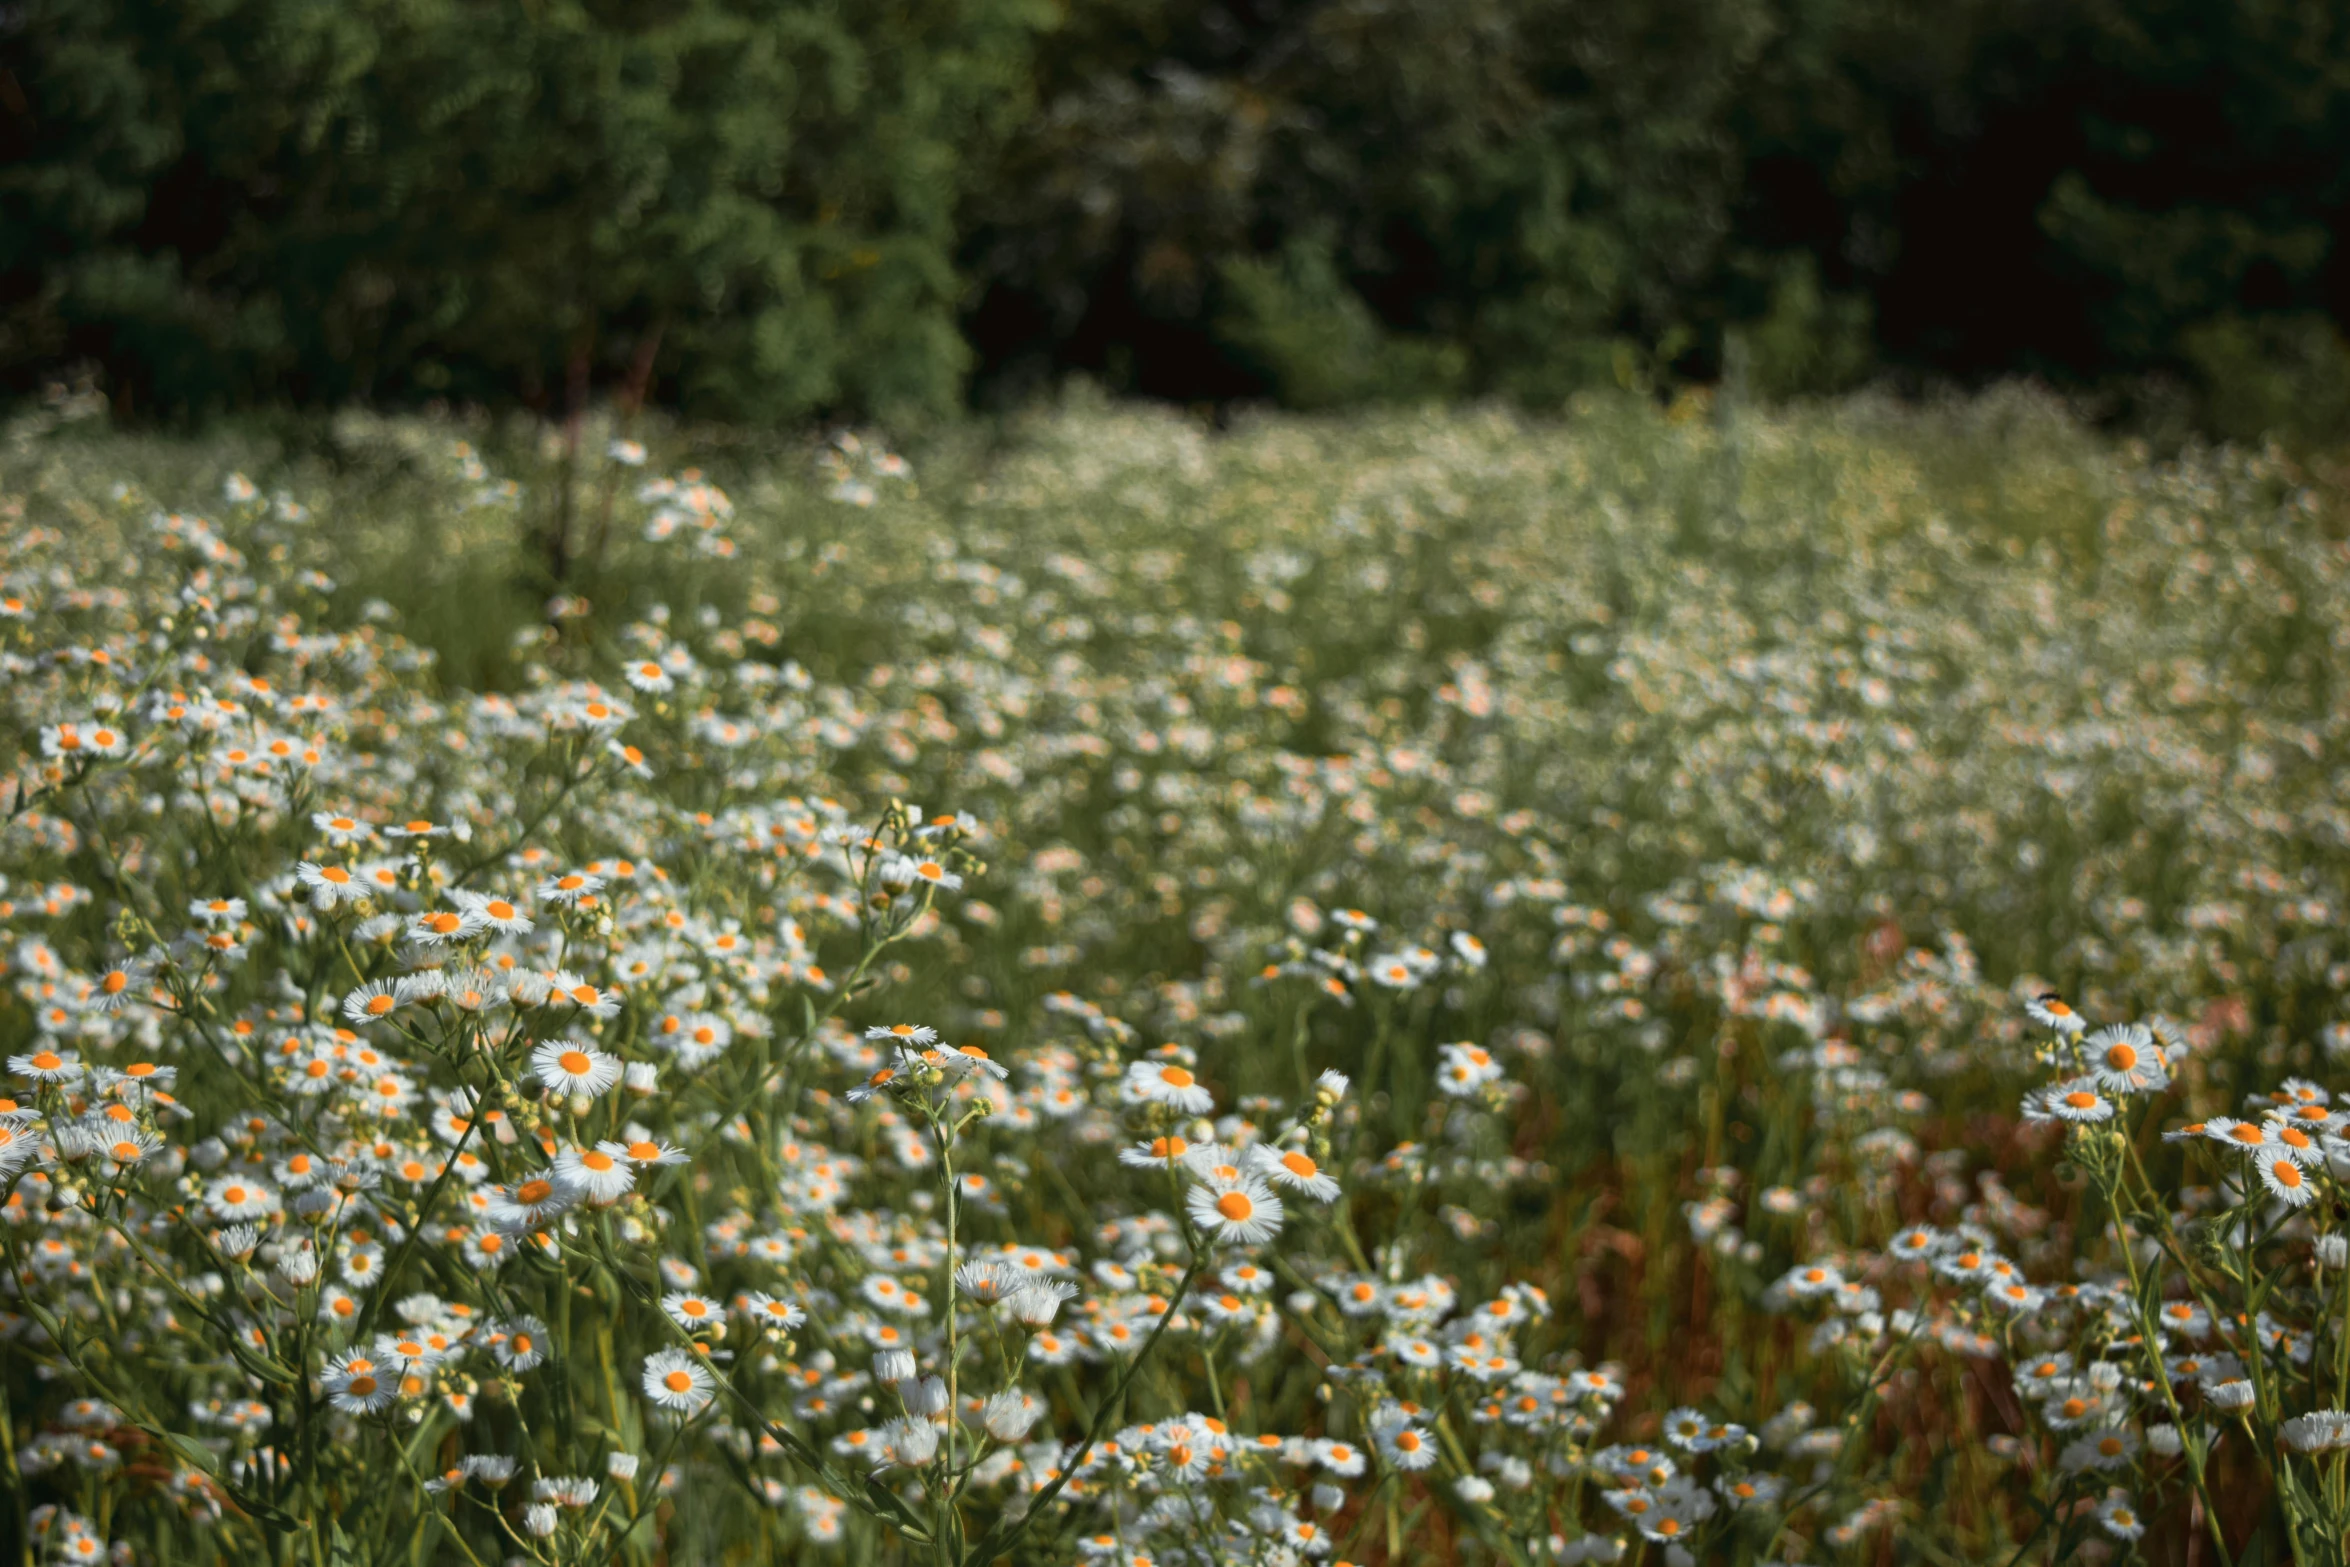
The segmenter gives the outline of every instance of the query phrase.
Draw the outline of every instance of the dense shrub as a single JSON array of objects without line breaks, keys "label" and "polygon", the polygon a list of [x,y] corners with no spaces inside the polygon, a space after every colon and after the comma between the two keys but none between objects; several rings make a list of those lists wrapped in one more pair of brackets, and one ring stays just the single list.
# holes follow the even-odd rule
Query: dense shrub
[{"label": "dense shrub", "polygon": [[2313,343],[2296,319],[2350,317],[2350,176],[2334,152],[2350,134],[2350,11],[2312,1],[1970,0],[1928,8],[1882,0],[1478,0],[1474,3],[1199,4],[1197,0],[1095,0],[1041,45],[1040,104],[979,196],[966,254],[984,292],[972,328],[984,362],[1013,387],[1047,364],[1075,365],[1140,390],[1212,396],[1240,388],[1311,404],[1329,395],[1335,333],[1355,396],[1385,396],[1393,378],[1350,314],[1366,320],[1422,365],[1432,338],[1464,373],[1423,381],[1545,398],[1573,384],[1647,380],[1654,365],[1711,378],[1732,335],[1746,338],[1757,385],[1784,392],[1828,390],[1879,366],[1918,377],[2035,373],[2077,383],[2170,374],[2195,380],[2227,426],[2258,405],[2322,434],[2305,392],[2335,372],[2304,352],[2266,369],[2195,343],[2215,325]]},{"label": "dense shrub", "polygon": [[138,0],[30,0],[5,20],[10,90],[0,94],[0,369],[22,384],[44,365],[89,356],[105,365],[117,406],[195,408],[269,400],[483,398],[564,409],[597,382],[732,416],[791,417],[823,406],[940,407],[955,398],[965,358],[954,322],[953,209],[968,153],[1015,104],[1030,0],[923,0],[891,7],[576,0],[525,7],[382,0],[325,8],[295,0],[215,0],[197,7]]},{"label": "dense shrub", "polygon": [[1219,0],[928,0],[890,8],[785,0],[563,0],[533,8],[390,0],[323,8],[288,0],[28,0],[0,18],[0,385],[24,392],[76,359],[98,362],[120,409],[453,398],[566,410],[592,389],[743,419],[948,406],[977,367],[982,398],[1007,402],[1076,370],[1126,390],[1207,400],[1269,396],[1302,408],[1478,392],[1543,406],[1593,383],[1644,387],[1723,375],[1734,358],[1769,396],[1830,391],[1871,375],[2189,387],[2210,429],[2338,430],[2349,312],[2350,10],[2318,0],[1952,0]]}]

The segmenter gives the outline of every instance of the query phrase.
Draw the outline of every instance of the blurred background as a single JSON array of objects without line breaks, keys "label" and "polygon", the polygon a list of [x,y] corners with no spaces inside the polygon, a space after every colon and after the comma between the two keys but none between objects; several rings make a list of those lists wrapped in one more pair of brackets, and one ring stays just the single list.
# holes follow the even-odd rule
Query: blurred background
[{"label": "blurred background", "polygon": [[440,404],[567,414],[600,402],[736,423],[924,419],[1024,404],[1081,375],[1116,394],[1311,409],[1461,396],[1553,406],[1582,389],[1737,385],[1773,399],[1876,383],[1906,392],[2031,376],[2138,432],[2327,442],[2349,419],[2350,7],[2330,0],[1044,0],[16,0],[0,11],[0,395],[22,399],[75,376],[104,392],[118,421],[176,424],[237,410]]}]

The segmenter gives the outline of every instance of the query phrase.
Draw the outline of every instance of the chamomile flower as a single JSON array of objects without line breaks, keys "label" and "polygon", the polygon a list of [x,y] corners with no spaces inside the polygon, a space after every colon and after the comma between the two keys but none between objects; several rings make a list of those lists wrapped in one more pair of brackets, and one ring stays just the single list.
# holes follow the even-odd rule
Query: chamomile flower
[{"label": "chamomile flower", "polygon": [[331,846],[342,847],[363,843],[373,836],[373,829],[367,824],[348,814],[321,811],[312,814],[311,820],[313,827]]},{"label": "chamomile flower", "polygon": [[487,922],[472,911],[444,910],[423,911],[412,919],[406,931],[408,938],[426,947],[458,943],[472,939],[487,928]]},{"label": "chamomile flower", "polygon": [[2058,1120],[2074,1124],[2094,1124],[2110,1120],[2114,1113],[2113,1102],[2100,1092],[2094,1077],[2081,1077],[2054,1085],[2040,1092],[2039,1103],[2048,1115]]},{"label": "chamomile flower", "polygon": [[379,1021],[391,1015],[406,998],[401,982],[393,979],[380,979],[366,983],[346,994],[341,1007],[342,1015],[355,1025]]},{"label": "chamomile flower", "polygon": [[646,1398],[668,1412],[691,1416],[708,1407],[715,1399],[715,1379],[700,1357],[681,1349],[668,1348],[648,1356],[644,1364],[642,1382]]},{"label": "chamomile flower", "polygon": [[1339,1183],[1322,1170],[1315,1160],[1300,1149],[1279,1150],[1262,1144],[1250,1146],[1246,1157],[1251,1171],[1276,1186],[1294,1190],[1325,1204],[1333,1201],[1342,1193]]},{"label": "chamomile flower", "polygon": [[591,1047],[568,1041],[556,1040],[540,1044],[531,1055],[532,1070],[542,1084],[555,1094],[601,1096],[621,1080],[622,1066],[617,1059]]},{"label": "chamomile flower", "polygon": [[2262,1185],[2270,1196],[2293,1207],[2307,1206],[2317,1194],[2315,1181],[2309,1170],[2300,1160],[2283,1150],[2271,1149],[2262,1152],[2253,1160]]},{"label": "chamomile flower", "polygon": [[374,889],[345,866],[304,861],[297,866],[297,880],[307,891],[311,906],[323,912],[364,900]]},{"label": "chamomile flower", "polygon": [[799,1307],[764,1291],[755,1291],[743,1297],[744,1313],[757,1327],[770,1332],[786,1332],[798,1328],[806,1319],[806,1313]]},{"label": "chamomile flower", "polygon": [[662,1302],[663,1311],[688,1332],[701,1332],[722,1324],[724,1314],[720,1303],[693,1291],[677,1291],[666,1295]]},{"label": "chamomile flower", "polygon": [[602,1141],[591,1148],[566,1150],[556,1156],[551,1168],[554,1180],[575,1194],[580,1201],[592,1208],[608,1207],[617,1202],[633,1188],[636,1167],[628,1157],[625,1145]]},{"label": "chamomile flower", "polygon": [[569,872],[543,880],[535,887],[533,895],[540,903],[558,907],[574,906],[596,897],[607,884],[602,876],[584,872]]},{"label": "chamomile flower", "polygon": [[8,1057],[8,1069],[11,1074],[37,1083],[54,1084],[72,1083],[80,1079],[85,1071],[76,1052],[45,1049]]},{"label": "chamomile flower", "polygon": [[2086,1020],[2055,991],[2048,991],[2040,994],[2026,1005],[2026,1010],[2033,1020],[2065,1037],[2077,1037],[2087,1030]]},{"label": "chamomile flower", "polygon": [[332,1408],[347,1414],[371,1414],[388,1407],[397,1395],[397,1372],[393,1369],[382,1365],[368,1352],[352,1351],[334,1358],[322,1370],[320,1384]]},{"label": "chamomile flower", "polygon": [[1193,1223],[1211,1240],[1232,1244],[1261,1244],[1279,1233],[1285,1214],[1281,1203],[1268,1186],[1253,1177],[1243,1177],[1226,1185],[1195,1184],[1187,1194],[1186,1209]]},{"label": "chamomile flower", "polygon": [[1213,1096],[1187,1067],[1172,1061],[1140,1061],[1130,1065],[1125,1081],[1126,1094],[1131,1101],[1164,1105],[1186,1115],[1207,1115],[1215,1109]]},{"label": "chamomile flower", "polygon": [[2083,1043],[2097,1087],[2107,1094],[2121,1096],[2158,1091],[2167,1086],[2170,1079],[2147,1026],[2134,1023],[2103,1028],[2087,1036]]},{"label": "chamomile flower", "polygon": [[1408,1472],[1413,1472],[1429,1468],[1438,1460],[1437,1444],[1427,1431],[1415,1425],[1406,1424],[1379,1430],[1375,1436],[1375,1443],[1383,1460],[1394,1468]]}]

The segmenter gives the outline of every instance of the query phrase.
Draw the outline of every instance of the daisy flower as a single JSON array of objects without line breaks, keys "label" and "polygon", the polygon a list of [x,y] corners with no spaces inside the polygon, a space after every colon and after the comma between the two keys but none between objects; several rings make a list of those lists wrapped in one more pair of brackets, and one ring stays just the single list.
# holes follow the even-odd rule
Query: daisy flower
[{"label": "daisy flower", "polygon": [[2096,1516],[2100,1525],[2112,1537],[2126,1541],[2134,1541],[2145,1533],[2145,1523],[2130,1498],[2117,1492],[2109,1497],[2096,1508]]},{"label": "daisy flower", "polygon": [[2063,998],[2058,992],[2048,990],[2026,1004],[2026,1011],[2035,1021],[2067,1037],[2077,1037],[2086,1031],[2086,1021]]},{"label": "daisy flower", "polygon": [[2293,1207],[2302,1207],[2311,1202],[2316,1194],[2315,1182],[2300,1161],[2281,1151],[2265,1151],[2254,1161],[2262,1183],[2271,1196]]},{"label": "daisy flower", "polygon": [[616,1015],[620,1007],[620,994],[615,990],[597,986],[569,973],[559,973],[554,976],[545,1004],[549,1006],[573,1006],[586,1016],[604,1020]]},{"label": "daisy flower", "polygon": [[270,1188],[243,1177],[229,1176],[215,1182],[207,1195],[207,1206],[215,1216],[225,1221],[233,1221],[258,1218],[275,1210],[279,1199]]},{"label": "daisy flower", "polygon": [[405,999],[401,982],[393,979],[381,979],[368,982],[350,992],[344,999],[341,1008],[344,1017],[356,1025],[379,1020],[393,1012]]},{"label": "daisy flower", "polygon": [[552,1092],[568,1095],[600,1096],[614,1086],[622,1075],[621,1063],[615,1058],[595,1049],[571,1041],[547,1041],[538,1046],[531,1059],[534,1074]]},{"label": "daisy flower", "polygon": [[130,1131],[117,1134],[101,1143],[101,1151],[118,1170],[125,1170],[137,1165],[161,1150],[162,1142],[151,1134]]},{"label": "daisy flower", "polygon": [[1354,1477],[1363,1473],[1367,1463],[1366,1456],[1361,1448],[1348,1442],[1324,1439],[1312,1443],[1312,1454],[1315,1462],[1328,1471],[1342,1477]]},{"label": "daisy flower", "polygon": [[1268,1186],[1252,1177],[1246,1177],[1225,1186],[1194,1185],[1187,1196],[1187,1210],[1194,1223],[1212,1240],[1242,1244],[1261,1244],[1279,1233],[1285,1214],[1281,1203]]},{"label": "daisy flower", "polygon": [[552,1166],[553,1178],[592,1208],[608,1207],[618,1202],[634,1185],[634,1167],[628,1159],[625,1145],[602,1141],[589,1149],[569,1149],[558,1155]]},{"label": "daisy flower", "polygon": [[560,1184],[550,1175],[530,1176],[509,1189],[494,1190],[488,1196],[487,1217],[500,1230],[515,1234],[536,1230],[572,1206],[578,1197],[572,1189]]},{"label": "daisy flower", "polygon": [[2094,1078],[2083,1077],[2057,1084],[2043,1091],[2039,1097],[2041,1105],[2050,1116],[2072,1124],[2092,1124],[2109,1120],[2115,1111],[2112,1102],[2099,1093]]},{"label": "daisy flower", "polygon": [[1427,1432],[1414,1425],[1402,1425],[1379,1431],[1375,1439],[1382,1457],[1391,1467],[1406,1471],[1418,1471],[1432,1466],[1437,1460],[1437,1446]]},{"label": "daisy flower", "polygon": [[1206,1115],[1214,1110],[1214,1098],[1189,1069],[1175,1062],[1134,1062],[1129,1069],[1125,1085],[1128,1098],[1141,1102],[1163,1104],[1189,1115]]},{"label": "daisy flower", "polygon": [[321,1383],[332,1407],[341,1412],[355,1414],[373,1413],[388,1406],[396,1395],[396,1383],[393,1373],[383,1367],[367,1352],[353,1351],[337,1357],[322,1370]]},{"label": "daisy flower", "polygon": [[2132,1024],[2103,1028],[2085,1038],[2084,1047],[2090,1059],[2092,1075],[2100,1089],[2109,1094],[2124,1095],[2159,1091],[2170,1082],[2150,1032],[2143,1024]]},{"label": "daisy flower", "polygon": [[715,1399],[714,1377],[698,1357],[681,1349],[671,1348],[655,1352],[644,1363],[642,1383],[646,1397],[662,1409],[685,1415],[697,1414]]},{"label": "daisy flower", "polygon": [[12,1074],[41,1083],[69,1083],[81,1078],[83,1068],[75,1052],[60,1052],[44,1048],[34,1052],[12,1056],[8,1060],[8,1069]]},{"label": "daisy flower", "polygon": [[1329,1203],[1340,1194],[1341,1188],[1334,1178],[1322,1171],[1317,1162],[1300,1149],[1279,1150],[1263,1144],[1254,1144],[1246,1153],[1252,1170],[1275,1185],[1298,1191],[1320,1202]]},{"label": "daisy flower", "polygon": [[584,872],[572,872],[543,880],[534,890],[534,897],[542,903],[560,906],[575,905],[596,895],[605,885],[604,877]]},{"label": "daisy flower", "polygon": [[768,1331],[791,1331],[806,1321],[805,1312],[800,1308],[765,1291],[755,1291],[742,1298],[746,1314],[755,1324]]},{"label": "daisy flower", "polygon": [[2203,1126],[2203,1136],[2248,1154],[2256,1154],[2269,1147],[2275,1141],[2264,1123],[2237,1120],[2223,1116],[2210,1118]]},{"label": "daisy flower", "polygon": [[1185,1138],[1171,1134],[1155,1138],[1148,1142],[1130,1145],[1119,1149],[1118,1161],[1127,1168],[1162,1169],[1173,1168],[1184,1164],[1195,1147]]},{"label": "daisy flower", "polygon": [[534,1369],[547,1359],[550,1338],[546,1326],[534,1317],[523,1317],[490,1330],[486,1336],[493,1356],[502,1368],[519,1374]]},{"label": "daisy flower", "polygon": [[324,865],[303,861],[297,866],[297,881],[307,890],[311,906],[323,912],[345,904],[355,903],[365,898],[371,889],[348,869],[339,865]]},{"label": "daisy flower", "polygon": [[431,910],[418,914],[410,923],[406,932],[408,938],[428,947],[470,940],[487,928],[487,922],[472,911]]},{"label": "daisy flower", "polygon": [[703,1331],[723,1321],[723,1311],[720,1303],[692,1291],[678,1291],[665,1296],[662,1303],[664,1311],[681,1326],[692,1332]]},{"label": "daisy flower", "polygon": [[526,934],[534,928],[534,922],[507,899],[458,889],[450,895],[461,911],[476,917],[488,928],[507,934]]}]

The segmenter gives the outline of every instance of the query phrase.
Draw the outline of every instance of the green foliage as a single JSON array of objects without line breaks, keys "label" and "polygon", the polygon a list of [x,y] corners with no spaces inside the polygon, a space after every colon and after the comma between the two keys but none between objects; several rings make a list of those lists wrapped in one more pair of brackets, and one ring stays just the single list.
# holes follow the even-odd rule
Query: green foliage
[{"label": "green foliage", "polygon": [[1964,380],[2027,372],[2077,384],[2154,375],[2204,377],[2186,334],[2218,317],[2350,316],[2350,271],[2336,241],[2350,212],[2350,180],[2336,151],[2350,134],[2350,10],[2309,0],[2115,2],[2111,0],[1675,0],[1669,4],[1495,0],[1456,5],[1359,0],[1248,8],[1175,0],[1093,0],[1041,46],[1039,102],[976,199],[967,259],[986,289],[971,326],[991,373],[1018,385],[1045,359],[1146,391],[1195,396],[1267,391],[1290,403],[1330,395],[1278,367],[1261,334],[1240,332],[1303,243],[1317,248],[1381,332],[1458,345],[1467,386],[1543,405],[1644,361],[1699,380],[1718,375],[1730,336],[1746,341],[1756,384],[1781,393],[1832,389],[1881,369]]},{"label": "green foliage", "polygon": [[1808,255],[1783,259],[1778,268],[1767,313],[1747,327],[1740,337],[1748,352],[1747,373],[1752,390],[1772,399],[1840,391],[1854,384],[1869,368],[1871,352],[1869,307],[1865,296],[1825,294],[1816,265]]},{"label": "green foliage", "polygon": [[2183,348],[2206,389],[2206,419],[2221,435],[2249,442],[2274,433],[2302,444],[2339,444],[2350,431],[2350,347],[2331,321],[2310,315],[2248,319],[2230,315],[2202,323],[2182,334]]},{"label": "green foliage", "polygon": [[1967,383],[2023,374],[2152,401],[2183,385],[2206,429],[2323,434],[2328,334],[2350,319],[2350,9],[2319,0],[1459,0],[918,0],[883,8],[807,0],[553,0],[521,8],[425,0],[28,0],[0,18],[0,391],[28,392],[75,363],[97,363],[118,411],[197,412],[270,404],[474,402],[570,415],[598,396],[741,421],[932,413],[966,395],[1011,403],[1076,370],[1129,393],[1321,407],[1468,393],[1550,407],[1584,389],[1719,379],[1738,340],[1750,385],[1769,397],[1831,392],[1872,376]]},{"label": "green foliage", "polygon": [[1354,403],[1439,398],[1459,388],[1466,356],[1456,343],[1410,340],[1384,331],[1361,298],[1339,276],[1328,249],[1303,240],[1292,243],[1277,260],[1242,258],[1225,263],[1220,276],[1227,312],[1216,322],[1220,337],[1268,378],[1284,406],[1312,410]]},{"label": "green foliage", "polygon": [[484,398],[576,407],[597,381],[733,417],[789,417],[841,404],[895,411],[943,407],[958,390],[964,354],[954,329],[953,212],[967,158],[1014,106],[1032,0],[926,0],[881,9],[820,4],[563,0],[527,7],[379,0],[329,8],[292,0],[219,0],[193,7],[128,0],[34,0],[13,23],[20,98],[0,183],[0,271],[9,305],[0,368],[21,379],[33,363],[88,354],[106,364],[118,403],[194,409],[269,399]]},{"label": "green foliage", "polygon": [[[1351,384],[1359,396],[1389,396],[1383,368],[1296,372],[1304,340],[1338,334],[1344,363],[1378,365],[1375,333],[1453,343],[1468,385],[1545,400],[1610,379],[1614,338],[1653,345],[1675,334],[1701,302],[1727,223],[1739,156],[1723,132],[1726,103],[1772,26],[1762,0],[1566,3],[1556,0],[1351,0],[1246,13],[1152,0],[1080,6],[1044,46],[1037,77],[1042,112],[1027,122],[976,204],[971,262],[989,291],[976,323],[983,351],[1013,363],[1041,351],[1090,368],[1115,368],[1108,348],[1123,341],[1161,352],[1131,380],[1150,390],[1178,352],[1238,360],[1239,377],[1310,405]],[[1316,326],[1289,316],[1287,295],[1303,294]],[[1360,305],[1336,302],[1340,283]]]}]

